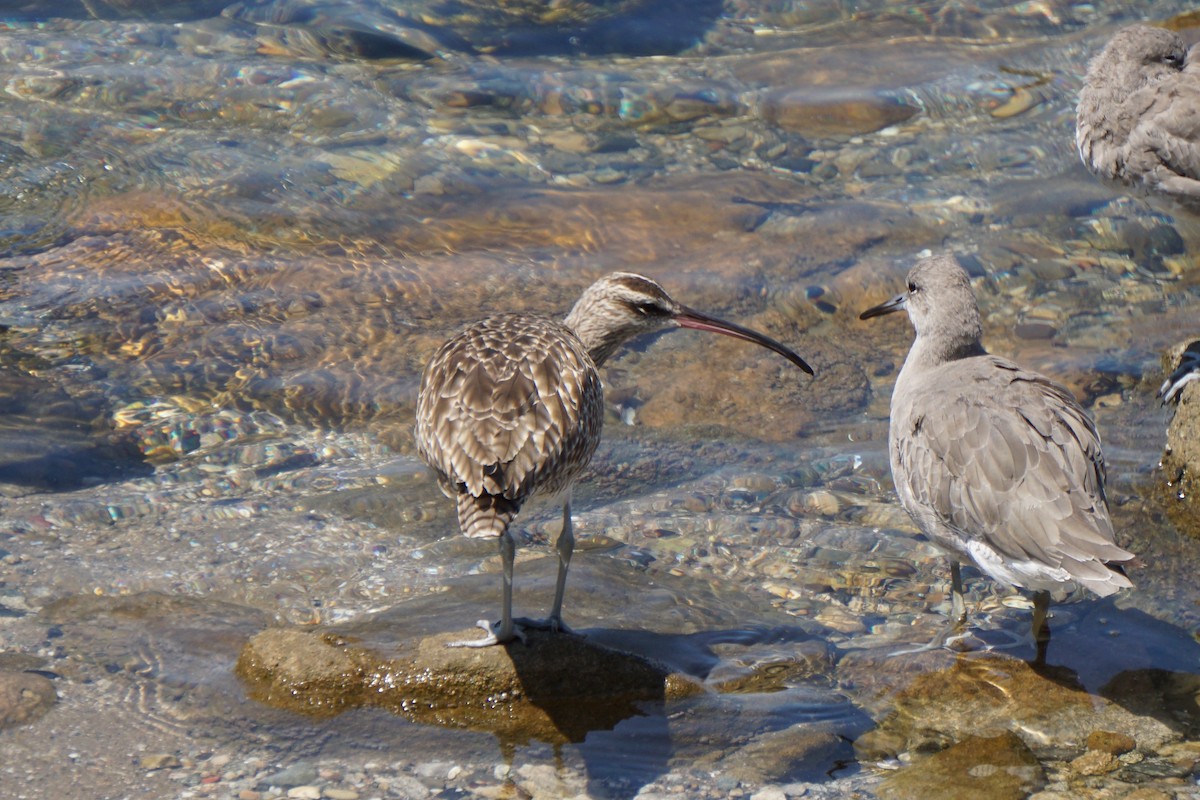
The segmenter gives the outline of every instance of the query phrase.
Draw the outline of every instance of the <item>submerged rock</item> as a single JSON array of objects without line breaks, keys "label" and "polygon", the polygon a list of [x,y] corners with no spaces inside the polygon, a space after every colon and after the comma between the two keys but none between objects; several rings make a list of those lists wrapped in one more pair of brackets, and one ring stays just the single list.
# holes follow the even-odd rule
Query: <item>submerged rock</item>
[{"label": "submerged rock", "polygon": [[29,672],[1,670],[0,675],[0,729],[35,721],[45,714],[57,701],[56,691],[51,681],[44,676]]},{"label": "submerged rock", "polygon": [[1022,799],[1045,784],[1045,773],[1034,754],[1021,738],[1010,731],[991,737],[971,736],[900,771],[887,779],[881,787],[879,795],[887,800],[934,800],[970,797],[980,800]]},{"label": "submerged rock", "polygon": [[475,637],[472,630],[431,636],[419,642],[414,650],[389,657],[358,646],[334,634],[296,629],[269,629],[248,641],[235,666],[251,697],[269,705],[309,715],[330,716],[358,706],[381,707],[415,721],[491,732],[506,742],[519,743],[535,740],[553,743],[581,742],[590,731],[610,729],[623,719],[638,714],[637,703],[679,699],[704,692],[698,684],[647,659],[594,644],[584,637],[529,631],[527,644],[478,648],[449,648],[447,643]]},{"label": "submerged rock", "polygon": [[1155,704],[1155,687],[1147,684],[1128,687],[1128,692],[1101,691],[1108,699],[1099,698],[1085,690],[1072,670],[1055,666],[1036,667],[1023,661],[989,654],[967,654],[956,659],[948,669],[919,674],[894,700],[891,713],[877,727],[854,743],[861,757],[868,760],[890,758],[904,752],[935,749],[970,736],[993,736],[1006,731],[1019,732],[1035,750],[1047,742],[1082,753],[1094,731],[1120,731],[1134,739],[1139,747],[1154,748],[1179,736],[1169,725],[1141,712]]},{"label": "submerged rock", "polygon": [[770,122],[784,129],[817,139],[847,137],[870,133],[906,121],[918,113],[919,109],[896,98],[869,92],[849,92],[841,90],[823,92],[808,90],[787,89],[767,96],[763,104],[763,116]]},{"label": "submerged rock", "polygon": [[879,726],[857,738],[854,745],[860,761],[889,761],[898,757],[912,763],[886,780],[880,794],[884,798],[993,797],[1024,797],[1050,781],[1048,788],[1076,797],[1103,775],[1113,782],[1158,788],[1195,772],[1200,718],[1195,699],[1200,693],[1200,675],[1157,669],[1126,669],[1111,677],[1094,693],[1087,691],[1075,670],[1057,665],[1035,665],[989,653],[960,654],[949,668],[918,674],[906,689],[893,697]]}]

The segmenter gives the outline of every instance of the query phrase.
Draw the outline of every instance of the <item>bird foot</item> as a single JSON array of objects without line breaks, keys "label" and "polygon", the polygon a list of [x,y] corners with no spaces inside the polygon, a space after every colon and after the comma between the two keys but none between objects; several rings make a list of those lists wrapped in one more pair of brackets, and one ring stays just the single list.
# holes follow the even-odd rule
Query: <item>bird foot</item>
[{"label": "bird foot", "polygon": [[562,619],[560,616],[551,616],[543,619],[520,618],[513,621],[524,627],[536,630],[540,630],[549,631],[553,633],[563,633],[577,635]]},{"label": "bird foot", "polygon": [[447,643],[446,647],[462,647],[479,648],[502,644],[506,643],[518,638],[523,644],[528,644],[522,625],[514,624],[510,633],[507,637],[501,638],[500,634],[501,622],[490,623],[486,620],[480,620],[475,624],[487,632],[485,637],[474,640],[464,640]]}]

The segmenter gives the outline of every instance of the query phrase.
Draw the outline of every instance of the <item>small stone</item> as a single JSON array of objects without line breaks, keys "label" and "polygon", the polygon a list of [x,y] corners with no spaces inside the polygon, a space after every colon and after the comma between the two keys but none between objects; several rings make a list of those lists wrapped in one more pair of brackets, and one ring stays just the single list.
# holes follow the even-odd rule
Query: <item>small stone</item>
[{"label": "small stone", "polygon": [[828,516],[836,515],[840,510],[840,503],[836,495],[827,490],[821,489],[807,493],[803,498],[803,508],[805,512]]},{"label": "small stone", "polygon": [[238,792],[238,800],[261,800],[261,793],[250,789],[244,789]]},{"label": "small stone", "polygon": [[1116,759],[1112,753],[1102,750],[1090,750],[1071,762],[1071,768],[1079,775],[1102,775],[1113,771],[1121,766],[1120,762]]},{"label": "small stone", "polygon": [[142,756],[139,760],[139,764],[141,768],[148,770],[172,769],[181,767],[181,762],[176,756],[169,754],[150,754]]},{"label": "small stone", "polygon": [[438,779],[447,774],[457,767],[451,767],[447,762],[432,761],[416,764],[413,768],[414,773],[421,777],[429,779]]},{"label": "small stone", "polygon": [[323,791],[324,797],[330,800],[359,800],[360,794],[354,790],[331,788],[325,788]]},{"label": "small stone", "polygon": [[1044,322],[1023,322],[1018,324],[1014,328],[1014,334],[1017,338],[1029,340],[1045,340],[1053,338],[1057,334],[1057,330],[1055,326]]},{"label": "small stone", "polygon": [[868,762],[879,761],[895,758],[907,748],[908,742],[907,736],[901,731],[883,728],[875,728],[866,732],[857,738],[853,744],[856,753],[859,760]]},{"label": "small stone", "polygon": [[420,800],[429,796],[433,793],[427,786],[415,777],[404,775],[397,775],[390,779],[387,789],[389,796],[399,797],[405,800]]},{"label": "small stone", "polygon": [[765,787],[751,795],[751,800],[787,800],[787,796],[781,788],[777,787]]},{"label": "small stone", "polygon": [[591,143],[587,135],[577,131],[560,131],[548,133],[543,136],[543,142],[554,149],[565,152],[579,154],[585,153],[591,150]]},{"label": "small stone", "polygon": [[1123,795],[1123,800],[1172,800],[1172,795],[1160,790],[1149,787],[1140,787],[1129,792]]},{"label": "small stone", "polygon": [[872,132],[905,121],[918,113],[919,109],[898,99],[866,93],[856,97],[840,95],[835,98],[821,96],[806,89],[790,89],[771,94],[765,101],[764,114],[768,121],[780,127],[812,138],[845,137]]},{"label": "small stone", "polygon": [[1106,752],[1116,756],[1136,749],[1136,740],[1128,734],[1117,732],[1097,730],[1092,732],[1088,737],[1086,743],[1088,749]]},{"label": "small stone", "polygon": [[441,195],[445,193],[445,186],[443,180],[439,177],[435,175],[426,175],[418,177],[414,182],[413,187],[413,193],[419,195]]},{"label": "small stone", "polygon": [[289,789],[286,796],[298,800],[320,800],[322,793],[320,787],[313,785],[303,785],[301,786],[295,786]]},{"label": "small stone", "polygon": [[821,609],[815,619],[830,629],[844,633],[858,633],[865,630],[865,626],[860,617],[843,607],[835,604],[831,604]]},{"label": "small stone", "polygon": [[267,786],[274,786],[286,788],[307,785],[318,778],[318,773],[315,767],[306,763],[296,763],[274,774],[261,779],[258,783],[260,787]]}]

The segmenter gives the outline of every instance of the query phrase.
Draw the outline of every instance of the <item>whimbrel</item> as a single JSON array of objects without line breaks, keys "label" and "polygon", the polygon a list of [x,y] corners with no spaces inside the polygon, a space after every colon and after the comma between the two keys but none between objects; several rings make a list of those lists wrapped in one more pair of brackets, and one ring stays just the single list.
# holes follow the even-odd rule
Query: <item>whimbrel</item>
[{"label": "whimbrel", "polygon": [[987,354],[981,343],[981,317],[967,274],[952,256],[922,259],[908,274],[907,291],[860,314],[862,320],[906,309],[917,334],[896,381],[891,401],[889,447],[892,476],[902,505],[925,535],[950,554],[955,626],[966,619],[959,564],[969,561],[1000,584],[1034,591],[1033,635],[1042,660],[1048,635],[1045,620],[1051,595],[1057,600],[1081,586],[1105,597],[1132,585],[1119,565],[1134,556],[1116,545],[1105,496],[1105,470],[1098,431],[1069,390],[1006,359]]},{"label": "whimbrel", "polygon": [[1076,142],[1082,161],[1095,175],[1136,188],[1169,196],[1190,207],[1200,204],[1200,64],[1194,64],[1195,53],[1189,55],[1180,36],[1171,31],[1140,24],[1120,30],[1090,63],[1077,105]]},{"label": "whimbrel", "polygon": [[[574,545],[570,507],[570,486],[588,463],[598,444],[603,420],[603,394],[598,369],[625,340],[672,325],[714,332],[754,342],[778,353],[811,375],[813,370],[790,349],[764,335],[680,305],[653,280],[631,273],[612,273],[587,288],[563,322],[534,314],[510,313],[490,317],[471,325],[443,345],[428,362],[422,377],[417,408],[416,440],[419,454],[436,472],[444,492],[456,500],[460,527],[467,537],[498,537],[502,562],[503,595],[501,620],[494,625],[480,621],[488,635],[455,646],[485,646],[523,637],[520,626],[564,629],[561,614],[566,576]],[[552,611],[545,621],[512,620],[514,542],[509,527],[524,503],[532,494],[564,492],[562,531],[557,540],[558,572]]]}]

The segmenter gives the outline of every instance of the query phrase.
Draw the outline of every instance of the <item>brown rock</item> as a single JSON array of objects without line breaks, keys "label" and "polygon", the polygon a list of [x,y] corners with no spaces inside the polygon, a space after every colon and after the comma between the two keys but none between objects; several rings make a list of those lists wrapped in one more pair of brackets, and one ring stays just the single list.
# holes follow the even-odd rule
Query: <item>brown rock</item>
[{"label": "brown rock", "polygon": [[1035,756],[1019,736],[1010,731],[993,737],[969,737],[890,776],[880,787],[880,796],[886,800],[956,800],[967,796],[975,800],[1003,800],[1024,798],[1045,784],[1045,775]]},{"label": "brown rock", "polygon": [[1101,750],[1089,750],[1071,762],[1071,767],[1078,775],[1102,775],[1114,771],[1120,766],[1120,762],[1111,753]]},{"label": "brown rock", "polygon": [[1150,787],[1140,787],[1130,791],[1123,795],[1123,800],[1172,800],[1172,795],[1161,790]]},{"label": "brown rock", "polygon": [[9,671],[0,671],[0,729],[31,722],[43,716],[57,701],[56,691],[51,681],[40,675],[25,672]]},{"label": "brown rock", "polygon": [[[1166,677],[1147,676],[1106,687],[1101,698],[1084,691],[1070,672],[1047,666],[1036,670],[1025,662],[989,654],[958,656],[948,668],[920,673],[898,694],[886,700],[887,705],[869,713],[881,718],[877,731],[858,746],[860,753],[871,753],[876,759],[894,754],[884,750],[896,748],[896,742],[905,742],[896,752],[913,752],[939,740],[960,741],[969,736],[993,736],[1003,731],[1021,732],[1035,748],[1038,742],[1053,742],[1062,747],[1082,747],[1095,731],[1121,730],[1140,745],[1151,749],[1177,737],[1169,726],[1142,712],[1142,706],[1162,705],[1164,693],[1176,690]],[[844,658],[838,669],[848,675],[864,674],[879,665],[858,665]],[[1177,690],[1182,693],[1189,684],[1180,681]],[[922,654],[934,659],[939,654]]]},{"label": "brown rock", "polygon": [[[837,760],[839,753],[846,748],[844,739],[835,732],[815,730],[802,725],[764,734],[719,762],[717,767],[721,772],[742,782],[750,784],[772,783],[794,777],[799,765],[827,765]],[[822,775],[816,774],[804,778],[818,780]]]},{"label": "brown rock", "polygon": [[764,116],[770,122],[782,128],[813,138],[848,137],[872,132],[909,119],[919,110],[894,98],[865,91],[848,97],[845,92],[817,92],[807,89],[787,89],[768,96],[763,105]]},{"label": "brown rock", "polygon": [[727,694],[771,693],[785,690],[788,685],[819,676],[831,676],[834,660],[828,643],[817,640],[797,644],[797,657],[780,659],[752,665],[749,669],[732,664],[725,668],[734,674],[726,676],[723,672],[722,665],[718,665],[708,677],[708,683],[720,693]]},{"label": "brown rock", "polygon": [[1101,730],[1090,733],[1085,744],[1089,750],[1101,751],[1113,755],[1120,755],[1136,749],[1136,740],[1125,733]]},{"label": "brown rock", "polygon": [[171,754],[148,754],[140,757],[138,762],[140,767],[147,770],[174,769],[178,768],[182,766],[181,761],[175,756]]},{"label": "brown rock", "polygon": [[430,637],[410,649],[388,657],[354,645],[333,634],[294,629],[271,629],[258,634],[244,647],[235,669],[253,698],[270,705],[316,716],[329,716],[363,704],[384,708],[416,721],[488,731],[509,742],[522,743],[534,739],[551,743],[580,742],[590,731],[608,729],[637,712],[637,703],[676,699],[704,692],[698,684],[642,657],[599,646],[580,636],[527,631],[528,643],[480,648],[449,648],[447,642],[476,638],[475,629]]}]

